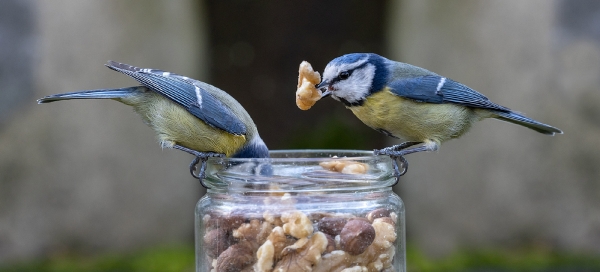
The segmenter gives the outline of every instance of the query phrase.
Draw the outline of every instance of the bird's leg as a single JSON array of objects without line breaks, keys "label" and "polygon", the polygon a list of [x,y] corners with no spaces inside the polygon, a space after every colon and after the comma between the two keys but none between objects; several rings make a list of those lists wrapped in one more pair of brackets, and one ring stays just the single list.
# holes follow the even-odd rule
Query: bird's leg
[{"label": "bird's leg", "polygon": [[[408,163],[404,156],[413,153],[425,151],[430,151],[437,150],[438,146],[436,143],[427,141],[423,145],[418,147],[410,148],[409,147],[422,143],[423,142],[406,142],[379,150],[374,150],[374,155],[389,155],[392,159],[392,163],[394,170],[396,178],[396,182],[391,186],[395,186],[399,181],[400,176],[404,175],[407,171],[408,167]],[[398,159],[402,163],[403,169],[401,173],[398,165]]]},{"label": "bird's leg", "polygon": [[[200,152],[178,145],[174,145],[173,148],[189,153],[195,156],[194,160],[190,163],[190,171],[191,175],[199,180],[201,184],[204,188],[209,188],[204,184],[203,180],[205,176],[206,164],[208,158],[213,157],[222,157],[225,155],[221,153],[209,152]],[[196,167],[200,163],[201,165],[198,174],[195,173]]]},{"label": "bird's leg", "polygon": [[388,155],[389,152],[395,152],[409,147],[418,144],[419,144],[422,142],[408,141],[400,144],[385,148],[378,150],[374,150],[374,154],[377,155]]}]

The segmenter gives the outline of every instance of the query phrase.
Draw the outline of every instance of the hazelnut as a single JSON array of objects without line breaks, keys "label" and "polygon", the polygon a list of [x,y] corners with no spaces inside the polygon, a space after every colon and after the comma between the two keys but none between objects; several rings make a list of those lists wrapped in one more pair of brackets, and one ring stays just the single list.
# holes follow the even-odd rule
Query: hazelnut
[{"label": "hazelnut", "polygon": [[371,244],[375,238],[375,230],[372,225],[365,220],[351,220],[346,223],[340,234],[340,243],[341,249],[345,251],[351,255],[358,255],[364,252]]},{"label": "hazelnut", "polygon": [[245,218],[243,215],[239,214],[233,214],[229,216],[224,218],[223,219],[223,227],[229,230],[238,228],[240,226],[245,222]]},{"label": "hazelnut", "polygon": [[383,217],[389,217],[390,215],[390,211],[384,208],[380,208],[372,211],[367,214],[366,217],[370,222],[373,222],[373,220]]},{"label": "hazelnut", "polygon": [[318,225],[318,229],[322,232],[329,235],[334,236],[339,235],[344,226],[347,222],[348,221],[346,218],[334,217],[324,217],[319,221]]},{"label": "hazelnut", "polygon": [[231,246],[226,250],[221,253],[217,259],[217,262],[215,267],[216,271],[223,272],[237,272],[250,265],[255,261],[254,253],[250,244],[246,241],[242,241],[239,243]]},{"label": "hazelnut", "polygon": [[364,221],[368,223],[372,223],[366,218],[362,217],[355,217],[357,218],[352,218],[352,220],[359,220]]},{"label": "hazelnut", "polygon": [[205,228],[209,229],[213,229],[217,228],[226,230],[230,230],[238,228],[241,224],[245,222],[245,217],[240,214],[219,214],[215,212],[208,215],[203,218],[204,224],[205,224]]},{"label": "hazelnut", "polygon": [[203,238],[206,252],[209,257],[215,258],[217,257],[230,246],[229,240],[229,236],[224,229],[213,229],[205,234]]}]

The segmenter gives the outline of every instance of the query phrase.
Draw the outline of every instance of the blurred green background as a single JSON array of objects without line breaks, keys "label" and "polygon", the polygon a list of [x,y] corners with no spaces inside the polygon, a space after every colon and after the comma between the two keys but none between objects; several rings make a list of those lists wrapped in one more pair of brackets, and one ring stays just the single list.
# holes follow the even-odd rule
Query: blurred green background
[{"label": "blurred green background", "polygon": [[36,106],[35,99],[52,93],[136,85],[133,80],[103,67],[104,62],[111,60],[183,74],[220,87],[239,100],[253,118],[270,149],[313,148],[343,148],[372,150],[396,143],[362,124],[345,107],[331,99],[321,101],[308,111],[297,110],[294,102],[298,63],[307,59],[320,72],[333,57],[352,52],[374,52],[392,59],[418,65],[471,86],[493,101],[565,130],[565,134],[549,138],[526,129],[498,121],[479,122],[464,138],[446,143],[438,152],[409,155],[410,169],[395,190],[404,199],[407,211],[408,266],[410,271],[600,271],[600,39],[600,0],[470,0],[324,1],[178,0],[174,1],[6,0],[0,2],[0,241],[0,271],[193,271],[193,215],[195,203],[205,192],[186,170],[191,157],[183,152],[161,150],[153,134],[129,108],[113,101],[82,101]]}]

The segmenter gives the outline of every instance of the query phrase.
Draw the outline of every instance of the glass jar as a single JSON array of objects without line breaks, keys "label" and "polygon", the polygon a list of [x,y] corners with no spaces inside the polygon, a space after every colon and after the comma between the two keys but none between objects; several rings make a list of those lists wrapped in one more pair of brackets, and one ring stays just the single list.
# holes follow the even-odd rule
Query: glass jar
[{"label": "glass jar", "polygon": [[391,190],[396,181],[389,156],[373,156],[371,151],[337,150],[284,150],[271,152],[271,157],[266,159],[212,158],[208,160],[205,183],[210,188],[197,204],[195,212],[196,258],[196,271],[328,271],[340,271],[346,268],[353,268],[357,271],[406,271],[405,258],[405,217],[403,201]]}]

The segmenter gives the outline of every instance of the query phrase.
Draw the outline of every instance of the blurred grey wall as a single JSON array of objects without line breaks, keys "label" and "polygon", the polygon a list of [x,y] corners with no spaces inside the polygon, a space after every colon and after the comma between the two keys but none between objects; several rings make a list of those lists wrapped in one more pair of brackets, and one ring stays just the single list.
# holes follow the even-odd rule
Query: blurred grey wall
[{"label": "blurred grey wall", "polygon": [[475,125],[471,132],[459,139],[444,144],[438,152],[409,155],[410,169],[397,190],[405,200],[407,209],[408,241],[434,256],[442,256],[456,249],[532,246],[561,251],[600,253],[600,111],[598,106],[600,102],[600,6],[598,1],[568,1],[522,0],[466,1],[401,0],[392,2],[388,14],[390,21],[388,32],[390,57],[423,67],[466,84],[482,93],[495,102],[524,113],[528,116],[561,128],[566,134],[552,137],[542,135],[525,128],[494,120],[487,120]]},{"label": "blurred grey wall", "polygon": [[0,2],[0,61],[0,78],[1,86],[0,90],[1,94],[0,103],[0,127],[10,120],[14,112],[18,111],[20,106],[26,103],[28,99],[32,96],[34,92],[33,88],[34,80],[33,76],[34,60],[36,53],[37,36],[35,34],[35,25],[36,21],[33,2],[26,0],[22,1],[12,0],[8,0]]},{"label": "blurred grey wall", "polygon": [[[199,184],[188,174],[187,166],[192,157],[181,152],[161,149],[153,133],[130,108],[114,101],[68,101],[36,106],[35,99],[49,94],[79,90],[130,86],[137,85],[134,80],[103,67],[108,59],[145,67],[156,67],[205,80],[207,72],[201,64],[207,62],[203,9],[197,1],[188,0],[168,1],[91,1],[63,0],[58,1],[4,1],[0,6],[8,7],[9,2],[17,6],[0,12],[12,14],[20,21],[0,19],[2,30],[15,29],[25,44],[20,49],[33,51],[21,58],[3,58],[0,70],[3,78],[14,68],[23,70],[21,74],[11,73],[15,78],[30,81],[17,86],[25,99],[12,101],[19,107],[3,108],[2,114],[10,114],[11,118],[0,127],[0,263],[39,256],[49,256],[75,250],[79,253],[113,250],[124,251],[161,243],[189,243],[193,238],[193,216],[195,203],[202,194]],[[3,103],[16,87],[8,89],[3,79],[1,92]],[[12,44],[7,34],[0,36],[0,44]],[[1,54],[18,54],[20,51],[6,52]],[[26,40],[31,35],[37,40]]]}]

